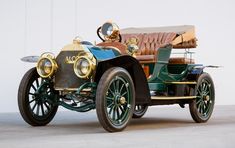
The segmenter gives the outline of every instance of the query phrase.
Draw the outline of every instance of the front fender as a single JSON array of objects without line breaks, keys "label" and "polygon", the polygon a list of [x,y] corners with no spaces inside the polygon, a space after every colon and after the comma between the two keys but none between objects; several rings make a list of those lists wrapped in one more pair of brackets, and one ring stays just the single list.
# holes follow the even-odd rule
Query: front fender
[{"label": "front fender", "polygon": [[26,62],[33,63],[37,63],[37,61],[38,61],[40,57],[38,56],[28,56],[21,58],[21,61]]},{"label": "front fender", "polygon": [[119,56],[115,58],[99,62],[96,70],[95,81],[98,85],[98,83],[101,77],[105,71],[112,67],[121,67],[127,70],[131,76],[135,86],[136,100],[136,104],[150,104],[151,100],[150,91],[148,86],[148,82],[144,72],[142,68],[140,63],[134,58],[128,55],[122,55],[124,56]]}]

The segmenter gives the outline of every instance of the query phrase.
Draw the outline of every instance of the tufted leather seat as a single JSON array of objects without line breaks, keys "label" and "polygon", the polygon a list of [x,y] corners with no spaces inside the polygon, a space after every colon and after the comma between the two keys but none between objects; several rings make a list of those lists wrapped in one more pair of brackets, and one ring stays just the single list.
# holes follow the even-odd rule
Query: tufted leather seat
[{"label": "tufted leather seat", "polygon": [[157,33],[139,34],[122,34],[122,42],[125,44],[127,44],[129,39],[132,38],[136,38],[138,42],[137,41],[137,45],[139,48],[138,52],[136,54],[136,59],[137,59],[142,63],[149,63],[156,62],[157,60],[158,49],[167,45],[168,44],[170,44],[173,39],[174,39],[176,35],[177,34],[172,32],[166,33],[159,32],[161,33]]},{"label": "tufted leather seat", "polygon": [[175,58],[170,58],[169,60],[169,64],[194,64],[195,63],[194,59],[187,58],[183,57],[173,57]]}]

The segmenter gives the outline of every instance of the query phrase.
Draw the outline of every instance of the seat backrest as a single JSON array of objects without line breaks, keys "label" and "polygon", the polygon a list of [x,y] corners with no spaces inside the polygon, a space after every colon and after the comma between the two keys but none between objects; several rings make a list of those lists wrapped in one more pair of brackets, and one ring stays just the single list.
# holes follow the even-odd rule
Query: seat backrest
[{"label": "seat backrest", "polygon": [[159,32],[161,33],[157,33],[133,34],[122,34],[122,41],[124,44],[128,44],[128,40],[131,38],[136,38],[138,42],[137,43],[137,47],[138,45],[139,49],[137,53],[139,55],[155,55],[160,47],[162,47],[166,46],[166,45],[171,43],[176,36],[176,33],[171,32],[169,33],[165,33]]}]

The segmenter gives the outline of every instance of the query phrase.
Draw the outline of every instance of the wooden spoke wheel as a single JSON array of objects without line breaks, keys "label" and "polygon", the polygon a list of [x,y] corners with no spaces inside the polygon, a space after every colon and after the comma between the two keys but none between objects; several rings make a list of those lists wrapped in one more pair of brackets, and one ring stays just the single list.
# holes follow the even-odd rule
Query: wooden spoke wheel
[{"label": "wooden spoke wheel", "polygon": [[123,130],[127,125],[133,113],[135,101],[135,91],[133,82],[130,75],[129,74],[125,69],[117,67],[108,70],[104,73],[98,85],[96,97],[96,106],[97,114],[99,121],[105,130],[109,131],[110,132],[115,132]]},{"label": "wooden spoke wheel", "polygon": [[20,112],[24,120],[29,124],[33,126],[42,126],[47,124],[52,120],[55,115],[57,111],[58,106],[54,101],[56,92],[55,91],[49,82],[39,77],[38,72],[37,74],[36,68],[32,68],[26,73],[21,81],[18,92],[18,104]]},{"label": "wooden spoke wheel", "polygon": [[195,94],[197,98],[193,101],[191,102],[189,106],[191,115],[195,122],[201,123],[202,122],[206,122],[210,117],[213,111],[215,101],[215,97],[214,86],[213,82],[211,78],[208,73],[204,73],[200,75],[198,79],[196,88],[195,93]]}]

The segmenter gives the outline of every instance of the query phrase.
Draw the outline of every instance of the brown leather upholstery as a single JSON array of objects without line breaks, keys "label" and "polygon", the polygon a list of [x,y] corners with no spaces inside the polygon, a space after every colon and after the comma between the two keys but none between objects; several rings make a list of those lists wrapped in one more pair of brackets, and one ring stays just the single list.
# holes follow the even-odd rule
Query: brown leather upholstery
[{"label": "brown leather upholstery", "polygon": [[160,47],[163,47],[171,43],[171,41],[175,38],[176,34],[171,32],[169,33],[165,33],[159,32],[161,33],[157,33],[139,34],[122,34],[122,42],[125,44],[127,44],[129,39],[135,37],[133,38],[137,38],[138,41],[137,44],[139,48],[138,52],[136,54],[136,59],[143,63],[144,61],[144,63],[148,61],[149,62],[155,62],[157,61],[156,57],[158,52],[157,52]]},{"label": "brown leather upholstery", "polygon": [[173,57],[175,58],[170,58],[169,60],[169,64],[194,64],[195,63],[194,59],[185,58],[183,57],[184,58],[180,57]]},{"label": "brown leather upholstery", "polygon": [[179,49],[178,48],[180,49],[185,48],[196,48],[197,44],[197,39],[195,38],[186,42],[183,42],[179,44],[173,46],[173,48]]},{"label": "brown leather upholstery", "polygon": [[98,43],[97,46],[107,47],[111,47],[109,46],[117,48],[121,54],[127,54],[127,46],[126,45],[119,42],[100,42],[102,43]]}]

